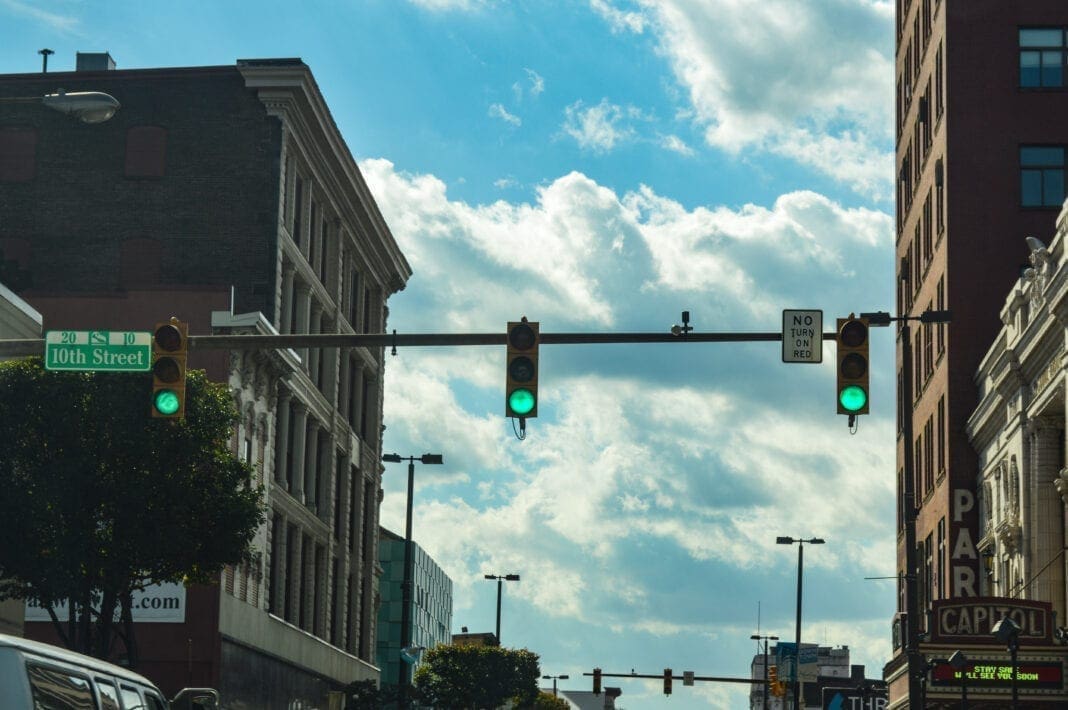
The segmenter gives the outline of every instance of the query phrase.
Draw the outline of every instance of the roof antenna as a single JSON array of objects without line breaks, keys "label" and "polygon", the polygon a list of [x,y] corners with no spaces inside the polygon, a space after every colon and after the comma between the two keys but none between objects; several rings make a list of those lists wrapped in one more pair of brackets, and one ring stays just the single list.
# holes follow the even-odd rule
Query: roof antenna
[{"label": "roof antenna", "polygon": [[44,48],[37,51],[42,55],[43,59],[42,73],[47,73],[48,57],[55,53],[52,49]]}]

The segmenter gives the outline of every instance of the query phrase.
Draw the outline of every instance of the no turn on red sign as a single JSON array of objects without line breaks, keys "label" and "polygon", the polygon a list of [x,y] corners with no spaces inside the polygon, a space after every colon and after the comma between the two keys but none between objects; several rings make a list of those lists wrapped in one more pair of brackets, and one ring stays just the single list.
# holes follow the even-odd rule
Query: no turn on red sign
[{"label": "no turn on red sign", "polygon": [[822,363],[822,346],[823,314],[822,310],[789,310],[783,309],[782,345],[782,362]]}]

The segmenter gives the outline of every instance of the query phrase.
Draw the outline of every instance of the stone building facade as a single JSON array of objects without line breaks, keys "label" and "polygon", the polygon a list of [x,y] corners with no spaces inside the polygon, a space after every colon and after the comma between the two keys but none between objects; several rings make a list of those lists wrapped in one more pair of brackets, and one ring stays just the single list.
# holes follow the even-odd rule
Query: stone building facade
[{"label": "stone building facade", "polygon": [[[109,122],[86,126],[37,106],[0,103],[0,250],[20,296],[43,313],[46,329],[148,330],[172,315],[190,323],[191,336],[215,333],[384,333],[389,295],[403,288],[412,271],[388,229],[308,67],[298,59],[240,60],[233,66],[0,75],[0,96],[32,96],[64,89],[108,92],[122,105]],[[269,513],[252,562],[224,572],[218,587],[189,589],[185,622],[139,625],[142,670],[169,691],[188,684],[218,687],[231,702],[264,709],[326,706],[328,694],[353,680],[376,679],[377,537],[381,474],[383,348],[305,348],[292,350],[191,351],[190,367],[204,367],[212,379],[229,382],[241,415],[233,450],[253,464],[267,490]],[[27,624],[27,634],[49,639],[48,624]]]}]

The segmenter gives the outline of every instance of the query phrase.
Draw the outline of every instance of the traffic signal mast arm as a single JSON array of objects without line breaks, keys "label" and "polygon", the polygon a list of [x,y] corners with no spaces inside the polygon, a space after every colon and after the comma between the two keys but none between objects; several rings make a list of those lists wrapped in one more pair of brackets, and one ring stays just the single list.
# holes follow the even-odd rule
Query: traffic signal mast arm
[{"label": "traffic signal mast arm", "polygon": [[[692,680],[697,681],[740,683],[762,685],[765,681],[762,679],[757,679],[730,677],[700,676],[695,675]],[[662,680],[666,677],[663,672],[652,674],[624,673],[618,673],[600,672],[601,678],[633,678]],[[683,681],[684,675],[671,675],[672,679]],[[585,672],[583,676],[594,676],[593,672]]]},{"label": "traffic signal mast arm", "polygon": [[[189,335],[188,342],[189,351],[215,349],[236,350],[322,348],[327,347],[382,347],[506,345],[508,333],[437,333],[399,334],[394,332],[377,334],[295,334],[261,335]],[[542,345],[568,344],[742,342],[774,342],[782,340],[782,332],[722,332],[700,333],[692,332],[682,335],[659,332],[648,333],[632,332],[608,333],[551,333],[541,332],[538,339]],[[45,339],[12,339],[0,341],[0,357],[11,356],[43,355]],[[836,340],[836,332],[823,332],[821,340]]]}]

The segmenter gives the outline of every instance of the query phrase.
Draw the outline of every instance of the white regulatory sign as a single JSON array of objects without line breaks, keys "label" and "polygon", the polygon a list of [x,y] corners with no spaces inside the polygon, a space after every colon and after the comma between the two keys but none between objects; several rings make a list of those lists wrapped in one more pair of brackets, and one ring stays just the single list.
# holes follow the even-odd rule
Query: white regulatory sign
[{"label": "white regulatory sign", "polygon": [[822,348],[823,312],[819,310],[787,310],[783,309],[782,345],[782,361],[789,363],[822,363]]}]

